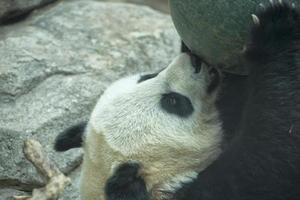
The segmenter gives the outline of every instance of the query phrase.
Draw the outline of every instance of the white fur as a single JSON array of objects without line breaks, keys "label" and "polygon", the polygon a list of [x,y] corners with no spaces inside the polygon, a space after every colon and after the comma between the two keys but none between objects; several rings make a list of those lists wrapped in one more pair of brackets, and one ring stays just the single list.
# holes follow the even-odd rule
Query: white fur
[{"label": "white fur", "polygon": [[[102,96],[93,112],[91,119],[91,124],[98,133],[104,134],[107,141],[113,149],[127,155],[140,151],[145,145],[162,143],[170,145],[187,146],[192,146],[199,147],[199,142],[192,139],[194,134],[203,134],[203,142],[200,148],[204,148],[211,143],[210,139],[216,140],[219,134],[220,129],[215,133],[206,129],[201,130],[201,126],[195,131],[195,127],[200,123],[199,118],[203,108],[203,99],[206,95],[205,86],[206,88],[206,78],[203,74],[205,69],[199,74],[195,74],[190,62],[189,56],[183,53],[167,68],[154,78],[138,84],[139,75],[131,76],[120,80],[111,85]],[[180,93],[190,98],[196,111],[188,118],[183,118],[167,113],[160,108],[159,102],[162,94],[173,91]],[[214,116],[206,116],[209,118]]]},{"label": "white fur", "polygon": [[[180,182],[186,182],[192,180],[197,172],[208,166],[220,154],[220,142],[222,138],[221,125],[215,105],[216,93],[208,94],[207,89],[210,79],[207,66],[203,65],[200,73],[195,73],[188,54],[182,54],[154,78],[138,83],[140,75],[136,75],[124,78],[112,84],[101,97],[92,113],[87,132],[86,141],[84,145],[85,155],[82,177],[84,182],[91,182],[82,184],[82,191],[85,200],[94,200],[103,194],[86,195],[97,190],[96,186],[94,190],[88,187],[98,185],[97,177],[108,177],[99,173],[110,173],[113,165],[126,160],[143,159],[138,161],[145,164],[145,169],[149,175],[147,186],[150,190],[154,185],[162,190],[173,190],[180,187]],[[189,98],[192,103],[194,110],[192,114],[184,118],[164,111],[160,105],[161,95],[170,92],[179,93]],[[102,166],[110,165],[110,170],[105,169],[110,172],[101,172]],[[181,156],[177,156],[173,149],[183,152]],[[161,175],[167,177],[162,180],[158,179]],[[112,154],[105,158],[106,151]],[[93,165],[94,169],[86,169]],[[107,145],[101,149],[101,145]]]},{"label": "white fur", "polygon": [[183,184],[185,184],[193,181],[197,177],[198,173],[193,171],[189,172],[187,172],[183,174],[178,175],[174,177],[168,182],[163,185],[160,191],[164,192],[165,191],[167,192],[172,191],[176,191],[176,190],[181,188]]}]

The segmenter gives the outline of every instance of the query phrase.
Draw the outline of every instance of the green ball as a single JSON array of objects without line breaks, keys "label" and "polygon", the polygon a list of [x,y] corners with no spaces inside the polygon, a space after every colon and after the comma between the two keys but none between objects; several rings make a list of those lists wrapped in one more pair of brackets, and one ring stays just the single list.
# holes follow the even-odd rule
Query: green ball
[{"label": "green ball", "polygon": [[[170,0],[169,2],[172,16],[175,26],[182,39],[190,49],[200,56],[209,63],[221,66],[226,71],[239,74],[247,74],[248,70],[244,67],[243,67],[241,54],[245,45],[252,22],[251,14],[256,13],[257,9],[259,9],[259,4],[269,5],[269,1],[255,0]],[[294,0],[295,3],[300,2],[300,0]]]}]

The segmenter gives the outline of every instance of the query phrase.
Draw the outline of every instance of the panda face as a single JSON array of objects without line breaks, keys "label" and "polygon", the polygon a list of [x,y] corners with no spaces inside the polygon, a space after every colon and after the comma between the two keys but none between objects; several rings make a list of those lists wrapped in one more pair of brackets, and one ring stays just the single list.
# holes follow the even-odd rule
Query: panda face
[{"label": "panda face", "polygon": [[106,141],[111,148],[127,156],[134,154],[143,150],[149,146],[161,145],[173,147],[175,146],[185,148],[208,149],[219,143],[221,135],[221,127],[218,118],[218,113],[215,107],[216,91],[209,92],[208,89],[212,82],[212,77],[207,66],[196,62],[190,54],[181,54],[166,68],[158,73],[148,74],[136,75],[121,79],[110,86],[101,97],[92,114],[90,122],[90,126],[98,133],[104,135]]}]

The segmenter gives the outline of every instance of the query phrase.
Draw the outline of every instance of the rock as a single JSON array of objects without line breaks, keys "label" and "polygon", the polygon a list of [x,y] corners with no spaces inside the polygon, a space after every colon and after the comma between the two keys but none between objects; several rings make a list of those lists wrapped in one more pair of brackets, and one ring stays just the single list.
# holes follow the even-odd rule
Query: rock
[{"label": "rock", "polygon": [[68,186],[61,195],[60,198],[60,200],[80,200],[79,188],[80,180],[80,172],[81,168],[78,168],[70,174],[69,175],[72,181],[71,185]]},{"label": "rock", "polygon": [[161,11],[165,13],[169,13],[169,11],[168,0],[101,0],[101,1],[118,2],[133,3],[138,4],[147,5],[153,8]]},{"label": "rock", "polygon": [[1,0],[0,3],[0,25],[1,23],[5,23],[8,21],[12,20],[16,20],[16,18],[23,16],[25,16],[31,12],[32,10],[36,9],[56,1],[56,0],[9,0]]},{"label": "rock", "polygon": [[24,159],[22,152],[22,146],[24,139],[32,137],[41,142],[49,154],[50,158],[54,160],[62,171],[69,174],[80,164],[81,154],[80,150],[72,150],[65,153],[56,153],[52,150],[53,142],[57,134],[71,125],[83,120],[87,120],[95,103],[105,88],[113,81],[123,76],[133,73],[158,70],[166,66],[178,52],[180,48],[179,39],[173,27],[170,17],[155,11],[150,8],[125,4],[112,4],[93,1],[62,1],[55,5],[36,12],[24,22],[8,26],[1,27],[0,38],[0,169],[0,187],[13,188],[17,185],[17,189],[27,191],[42,184],[35,170],[28,161]]},{"label": "rock", "polygon": [[[0,196],[1,200],[12,200],[12,196],[16,195],[19,196],[24,196],[22,195],[26,196],[28,195],[27,193],[23,192],[13,189],[1,189],[0,187]],[[75,200],[77,200],[76,198]]]},{"label": "rock", "polygon": [[[249,28],[252,23],[251,14],[255,13],[258,7],[259,3],[265,3],[266,6],[270,1],[254,0],[216,0],[212,1],[202,0],[171,0],[170,3],[171,14],[177,30],[185,42],[191,49],[209,62],[215,64],[221,63],[225,69],[227,71],[239,74],[247,74],[247,69],[243,67],[240,55],[245,44]],[[294,0],[295,3],[300,3],[300,0]]]},{"label": "rock", "polygon": [[153,8],[161,11],[166,13],[170,13],[169,12],[168,0],[126,0],[129,1],[131,3],[143,4],[148,5]]}]

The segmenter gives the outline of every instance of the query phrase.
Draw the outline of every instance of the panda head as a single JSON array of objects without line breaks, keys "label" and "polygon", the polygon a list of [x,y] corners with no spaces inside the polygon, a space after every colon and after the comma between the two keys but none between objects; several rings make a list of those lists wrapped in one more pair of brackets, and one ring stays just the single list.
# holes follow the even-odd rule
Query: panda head
[{"label": "panda head", "polygon": [[215,104],[219,79],[219,74],[214,68],[210,68],[199,62],[197,58],[191,54],[180,54],[169,66],[158,73],[150,74],[136,75],[124,78],[112,84],[103,94],[97,104],[92,114],[89,124],[96,132],[103,135],[108,145],[115,151],[119,152],[125,156],[130,156],[140,152],[146,151],[148,147],[178,148],[194,150],[199,153],[212,151],[217,148],[221,139],[221,127]]}]

